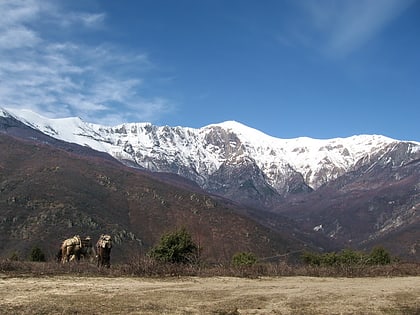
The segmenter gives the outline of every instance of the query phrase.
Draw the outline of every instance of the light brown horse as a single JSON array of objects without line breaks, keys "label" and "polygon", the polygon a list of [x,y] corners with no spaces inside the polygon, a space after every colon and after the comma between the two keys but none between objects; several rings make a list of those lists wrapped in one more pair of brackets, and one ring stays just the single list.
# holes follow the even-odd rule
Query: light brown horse
[{"label": "light brown horse", "polygon": [[62,255],[57,255],[61,260],[62,264],[70,261],[75,260],[79,261],[81,257],[87,258],[94,257],[94,253],[92,241],[89,236],[82,239],[79,235],[75,235],[74,237],[64,240],[61,246],[59,254]]}]

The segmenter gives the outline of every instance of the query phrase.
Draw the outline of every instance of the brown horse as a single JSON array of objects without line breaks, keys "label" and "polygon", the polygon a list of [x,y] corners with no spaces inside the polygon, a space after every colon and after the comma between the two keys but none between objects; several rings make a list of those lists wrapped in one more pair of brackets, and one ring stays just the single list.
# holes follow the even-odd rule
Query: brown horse
[{"label": "brown horse", "polygon": [[99,268],[99,266],[103,267],[104,266],[108,268],[110,267],[110,256],[112,245],[112,240],[111,236],[106,234],[102,234],[96,244],[97,261],[97,265]]},{"label": "brown horse", "polygon": [[87,258],[88,259],[94,256],[93,244],[91,239],[89,236],[83,239],[79,235],[75,235],[74,237],[64,240],[61,246],[60,251],[57,255],[57,258],[60,259],[61,257],[61,262],[65,263],[70,261],[75,260],[79,261],[81,257]]}]

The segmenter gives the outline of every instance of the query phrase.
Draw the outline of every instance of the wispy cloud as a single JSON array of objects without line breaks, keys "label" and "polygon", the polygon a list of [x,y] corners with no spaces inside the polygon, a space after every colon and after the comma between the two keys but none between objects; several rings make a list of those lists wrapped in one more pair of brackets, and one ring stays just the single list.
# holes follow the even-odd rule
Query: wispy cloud
[{"label": "wispy cloud", "polygon": [[337,1],[333,0],[316,0],[312,1],[299,1],[298,5],[305,18],[306,23],[301,25],[299,31],[294,34],[298,40],[306,45],[314,46],[330,56],[336,58],[340,58],[345,57],[360,49],[388,26],[390,22],[400,16],[413,2],[413,0],[383,0],[379,1],[371,0]]},{"label": "wispy cloud", "polygon": [[170,102],[160,97],[145,98],[139,92],[145,80],[142,76],[152,67],[149,57],[143,52],[128,51],[122,47],[104,43],[94,46],[70,37],[52,40],[42,26],[61,28],[68,30],[74,29],[91,32],[100,29],[106,22],[106,15],[102,12],[91,13],[83,12],[65,12],[55,1],[15,0],[1,0],[0,5],[2,16],[0,23],[0,52],[2,56],[0,60],[0,106],[32,109],[52,117],[60,117],[77,115],[91,122],[115,124],[127,121],[152,121],[170,109]]}]

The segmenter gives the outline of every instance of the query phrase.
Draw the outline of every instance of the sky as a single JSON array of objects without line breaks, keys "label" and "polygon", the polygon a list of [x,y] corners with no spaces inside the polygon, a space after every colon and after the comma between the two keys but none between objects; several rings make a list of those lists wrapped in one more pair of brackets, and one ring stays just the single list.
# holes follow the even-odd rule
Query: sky
[{"label": "sky", "polygon": [[367,134],[381,134],[395,139],[420,141],[420,0],[178,0],[41,0],[0,0],[0,107],[30,109],[50,118],[79,117],[88,122],[112,126],[127,122],[150,122],[157,125],[180,126],[198,128],[211,124],[234,120],[278,138],[312,137],[322,139]]}]

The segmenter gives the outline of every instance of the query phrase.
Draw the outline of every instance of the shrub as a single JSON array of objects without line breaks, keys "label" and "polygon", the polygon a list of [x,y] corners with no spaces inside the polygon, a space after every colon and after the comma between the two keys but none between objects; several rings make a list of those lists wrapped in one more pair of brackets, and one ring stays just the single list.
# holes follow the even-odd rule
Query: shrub
[{"label": "shrub", "polygon": [[232,258],[232,265],[236,267],[248,266],[252,266],[257,262],[257,258],[253,253],[247,252],[242,252],[235,254]]},{"label": "shrub", "polygon": [[382,247],[377,247],[373,248],[368,258],[368,260],[369,264],[374,265],[383,265],[390,264],[392,259],[391,258],[390,254]]},{"label": "shrub", "polygon": [[9,257],[9,260],[12,261],[18,261],[20,260],[18,252],[15,251],[11,253]]},{"label": "shrub", "polygon": [[366,256],[364,254],[353,250],[347,249],[343,249],[338,255],[338,261],[340,265],[348,266],[352,266],[356,265],[363,264],[365,260],[364,256]]},{"label": "shrub", "polygon": [[326,253],[320,256],[320,259],[321,265],[326,266],[334,266],[338,265],[341,260],[341,259],[340,255],[334,252],[329,252],[331,253]]},{"label": "shrub", "polygon": [[324,253],[320,254],[321,253],[304,252],[301,258],[304,263],[313,266],[325,266],[329,267],[336,266],[355,266],[378,265],[383,265],[390,264],[392,261],[390,254],[382,247],[378,247],[373,249],[369,255],[356,251],[349,249],[345,249],[337,253],[335,252]]},{"label": "shrub", "polygon": [[301,258],[304,263],[313,266],[320,266],[321,264],[321,254],[316,253],[307,251],[306,251],[302,254]]},{"label": "shrub", "polygon": [[149,253],[149,256],[157,261],[167,263],[196,263],[198,255],[198,247],[193,241],[191,236],[185,228],[182,228],[173,232],[165,234],[161,237],[160,242],[154,247],[153,247]]},{"label": "shrub", "polygon": [[35,247],[31,250],[30,257],[30,261],[39,262],[45,262],[45,256],[41,249],[39,247]]}]

